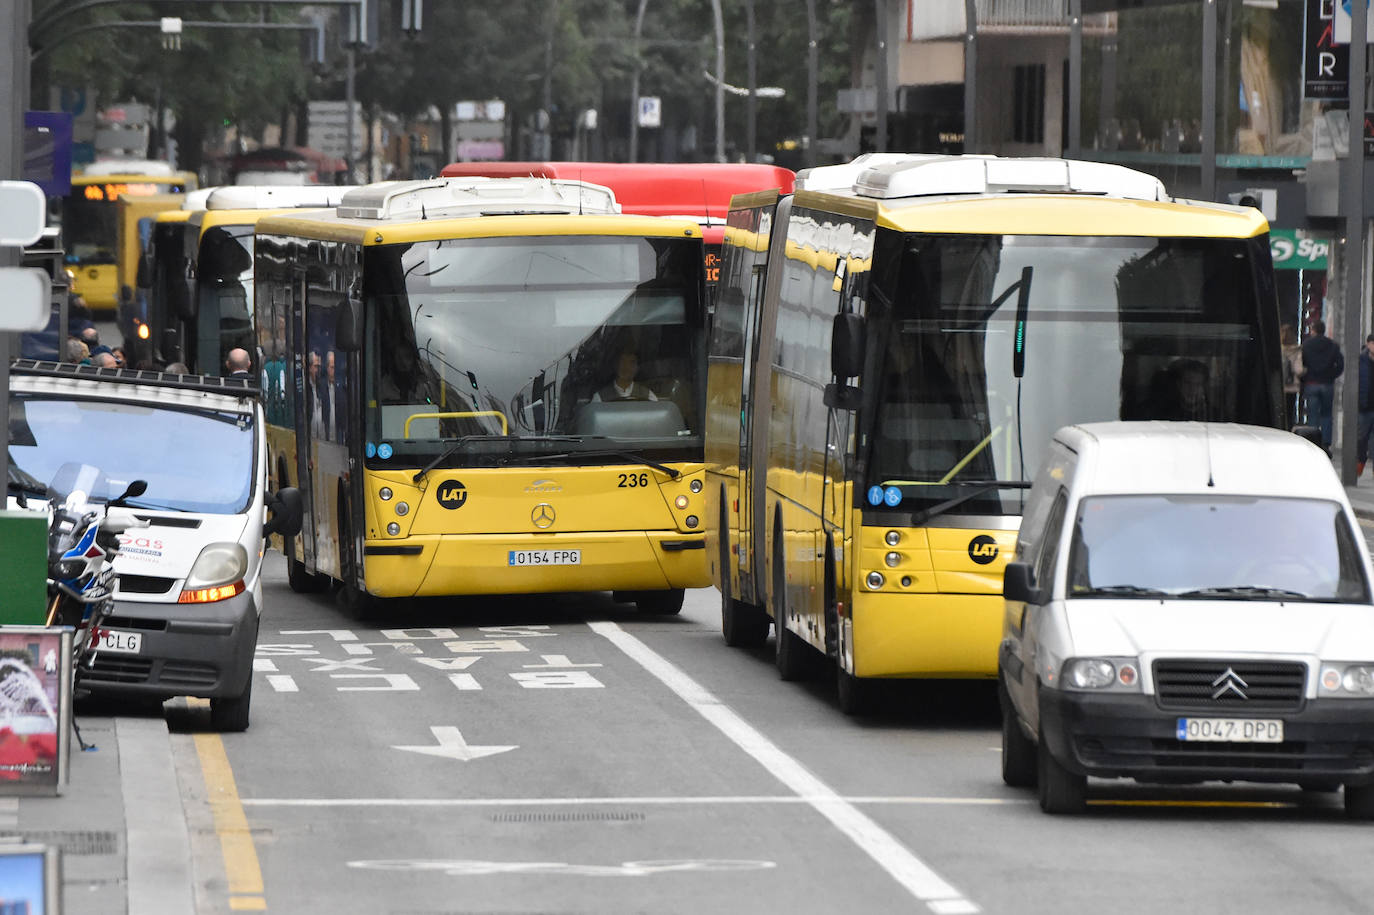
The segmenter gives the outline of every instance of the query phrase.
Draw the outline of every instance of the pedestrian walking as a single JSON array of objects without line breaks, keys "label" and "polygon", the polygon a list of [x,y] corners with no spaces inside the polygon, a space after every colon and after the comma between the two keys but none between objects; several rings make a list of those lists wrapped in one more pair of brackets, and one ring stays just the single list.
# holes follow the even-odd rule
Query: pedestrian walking
[{"label": "pedestrian walking", "polygon": [[1362,475],[1369,457],[1369,442],[1374,429],[1374,333],[1367,337],[1359,362],[1359,383],[1357,439],[1357,478]]},{"label": "pedestrian walking", "polygon": [[1302,383],[1302,394],[1308,422],[1319,429],[1323,446],[1329,449],[1332,442],[1332,410],[1334,398],[1334,381],[1342,375],[1344,368],[1344,358],[1337,344],[1326,335],[1326,324],[1318,319],[1313,325],[1313,334],[1301,343],[1301,355],[1303,366]]}]

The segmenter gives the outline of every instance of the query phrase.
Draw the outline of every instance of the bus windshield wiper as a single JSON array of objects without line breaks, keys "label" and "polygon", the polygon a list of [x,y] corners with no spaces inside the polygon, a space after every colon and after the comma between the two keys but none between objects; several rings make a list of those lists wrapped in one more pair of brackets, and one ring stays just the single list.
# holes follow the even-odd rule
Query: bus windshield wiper
[{"label": "bus windshield wiper", "polygon": [[1311,595],[1286,589],[1262,586],[1225,586],[1196,589],[1173,595],[1182,598],[1207,598],[1211,597],[1228,598],[1283,598],[1309,600]]},{"label": "bus windshield wiper", "polygon": [[[588,457],[617,456],[631,462],[645,465],[675,480],[681,476],[680,470],[647,458],[633,451],[620,449],[597,449],[587,451],[521,456],[521,461],[539,462],[561,460],[576,457]],[[579,441],[578,437],[571,437],[572,441]]]},{"label": "bus windshield wiper", "polygon": [[[968,489],[955,497],[913,514],[911,521],[912,526],[919,525],[932,518],[945,513],[989,491],[996,489],[1028,489],[1031,485],[1030,481],[994,480],[962,481],[944,484]],[[885,482],[884,486],[898,484]]]},{"label": "bus windshield wiper", "polygon": [[479,440],[494,440],[507,438],[508,436],[484,434],[469,434],[459,438],[415,474],[412,481],[417,484],[421,482],[428,472],[433,469],[466,446],[469,442]]}]

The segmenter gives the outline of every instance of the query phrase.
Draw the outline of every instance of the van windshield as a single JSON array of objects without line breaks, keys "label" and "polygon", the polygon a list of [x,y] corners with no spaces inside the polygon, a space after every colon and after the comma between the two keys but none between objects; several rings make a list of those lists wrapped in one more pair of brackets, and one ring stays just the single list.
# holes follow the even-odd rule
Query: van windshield
[{"label": "van windshield", "polygon": [[14,394],[11,400],[9,451],[12,467],[40,481],[51,480],[62,465],[71,462],[98,463],[112,491],[90,493],[96,501],[115,497],[134,479],[147,480],[146,494],[129,500],[128,505],[141,508],[234,515],[245,510],[253,495],[256,434],[251,414],[166,408],[125,402],[60,398]]},{"label": "van windshield", "polygon": [[1079,506],[1070,553],[1067,594],[1072,597],[1300,600],[1341,602],[1368,602],[1368,589],[1356,539],[1338,503],[1314,499],[1200,496],[1125,495],[1087,498]]}]

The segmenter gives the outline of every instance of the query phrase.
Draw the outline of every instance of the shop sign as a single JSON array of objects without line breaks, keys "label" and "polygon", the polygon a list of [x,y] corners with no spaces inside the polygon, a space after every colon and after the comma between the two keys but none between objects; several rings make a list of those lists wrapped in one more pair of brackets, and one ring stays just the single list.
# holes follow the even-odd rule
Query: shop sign
[{"label": "shop sign", "polygon": [[1298,230],[1286,229],[1271,229],[1269,236],[1270,247],[1274,270],[1327,270],[1331,241],[1328,239],[1311,238],[1300,234]]}]

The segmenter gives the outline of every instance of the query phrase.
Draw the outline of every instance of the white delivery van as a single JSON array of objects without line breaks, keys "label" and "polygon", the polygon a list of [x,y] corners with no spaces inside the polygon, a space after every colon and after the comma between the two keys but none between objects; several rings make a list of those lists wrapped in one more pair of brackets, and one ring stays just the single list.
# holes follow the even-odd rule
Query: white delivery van
[{"label": "white delivery van", "polygon": [[1374,613],[1369,556],[1344,490],[1323,450],[1294,435],[1276,430],[1226,424],[1122,422],[1069,426],[1058,431],[1029,495],[1014,559],[1006,568],[1004,637],[999,650],[999,688],[1003,711],[1003,778],[1011,786],[1037,785],[1041,807],[1051,813],[1074,812],[1084,807],[1088,776],[1167,783],[1230,780],[1297,784],[1308,790],[1343,790],[1349,816],[1374,818]]},{"label": "white delivery van", "polygon": [[146,491],[125,504],[150,526],[125,532],[114,564],[117,578],[113,607],[91,668],[82,672],[81,687],[103,694],[162,699],[178,696],[209,698],[213,725],[220,730],[244,730],[249,722],[252,665],[262,607],[260,571],[267,533],[296,534],[301,521],[301,499],[296,490],[266,493],[266,441],[256,378],[178,375],[19,360],[10,367],[10,498],[42,497],[61,466],[73,461],[98,467],[107,486],[89,494],[95,500],[114,498],[133,480],[146,480]]}]

